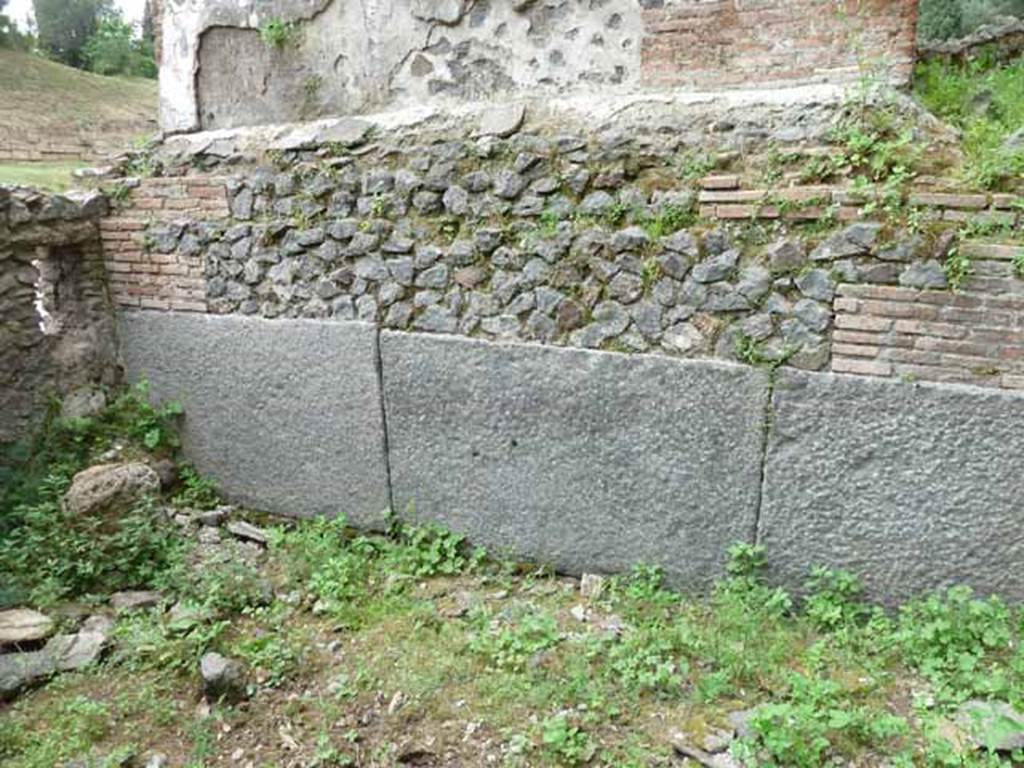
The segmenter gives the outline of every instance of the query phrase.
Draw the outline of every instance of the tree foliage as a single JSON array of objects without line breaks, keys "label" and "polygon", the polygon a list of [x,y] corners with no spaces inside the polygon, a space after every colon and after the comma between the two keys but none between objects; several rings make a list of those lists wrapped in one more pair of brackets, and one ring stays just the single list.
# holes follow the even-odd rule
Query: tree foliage
[{"label": "tree foliage", "polygon": [[84,64],[84,52],[87,42],[96,32],[103,18],[113,13],[112,0],[33,0],[36,23],[38,31],[38,44],[40,49],[55,60],[70,66],[81,68]]},{"label": "tree foliage", "polygon": [[102,75],[123,75],[152,78],[156,77],[157,71],[151,42],[135,38],[132,26],[124,21],[118,14],[112,14],[100,20],[97,30],[88,40],[82,52],[84,63],[89,70]]},{"label": "tree foliage", "polygon": [[991,22],[1001,16],[1011,16],[1024,17],[1024,0],[921,0],[920,6],[919,37],[923,40],[945,40],[965,36],[983,25]]},{"label": "tree foliage", "polygon": [[0,0],[0,48],[29,49],[31,42],[31,38],[27,35],[21,33],[11,18],[4,13],[5,7],[9,4],[9,0]]}]

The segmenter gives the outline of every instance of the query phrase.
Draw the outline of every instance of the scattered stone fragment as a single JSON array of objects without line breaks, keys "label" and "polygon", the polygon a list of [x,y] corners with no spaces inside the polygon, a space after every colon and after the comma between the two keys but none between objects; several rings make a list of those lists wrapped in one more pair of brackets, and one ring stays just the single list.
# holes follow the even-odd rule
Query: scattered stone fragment
[{"label": "scattered stone fragment", "polygon": [[151,468],[156,472],[160,480],[161,489],[165,491],[173,487],[178,480],[178,473],[176,464],[171,459],[159,459],[150,463]]},{"label": "scattered stone fragment", "polygon": [[53,675],[57,670],[52,656],[44,650],[32,652],[0,654],[0,701],[6,701],[16,696],[19,692],[40,682]]},{"label": "scattered stone fragment", "polygon": [[201,511],[196,514],[195,519],[201,525],[215,528],[223,525],[233,511],[232,506],[220,506],[212,510]]},{"label": "scattered stone fragment", "polygon": [[590,600],[597,600],[601,595],[605,586],[605,578],[598,574],[591,574],[585,573],[581,576],[580,585],[580,593],[583,598]]},{"label": "scattered stone fragment", "polygon": [[831,322],[831,312],[823,305],[810,299],[802,299],[794,306],[794,314],[805,326],[813,331],[820,332],[825,330]]},{"label": "scattered stone fragment", "polygon": [[97,661],[106,648],[112,624],[106,617],[91,617],[77,634],[54,635],[40,651],[0,654],[0,701],[12,698],[21,691],[40,683],[58,672],[78,670]]},{"label": "scattered stone fragment", "polygon": [[727,717],[728,722],[734,731],[737,739],[746,739],[752,735],[751,723],[753,719],[759,711],[759,707],[754,707],[746,709],[730,712]]},{"label": "scattered stone fragment", "polygon": [[1024,715],[1005,702],[999,701],[969,700],[959,707],[954,718],[956,725],[968,734],[973,744],[979,749],[1004,753],[1024,749]]},{"label": "scattered stone fragment", "polygon": [[227,703],[236,703],[247,699],[247,677],[244,666],[238,661],[224,656],[215,652],[208,652],[200,659],[200,671],[202,679],[203,695],[210,702],[223,701]]},{"label": "scattered stone fragment", "polygon": [[739,257],[738,250],[726,250],[708,260],[695,265],[691,272],[692,278],[699,283],[712,283],[728,278],[736,267]]},{"label": "scattered stone fragment", "polygon": [[71,635],[57,635],[48,642],[43,651],[52,657],[56,671],[73,671],[81,669],[98,661],[106,649],[113,624],[107,617],[97,616],[89,619],[78,633]]},{"label": "scattered stone fragment", "polygon": [[829,238],[811,253],[811,261],[828,261],[870,254],[872,248],[882,227],[880,223],[864,222],[852,225]]},{"label": "scattered stone fragment", "polygon": [[159,604],[163,599],[163,594],[158,591],[122,591],[112,595],[110,599],[110,605],[117,613],[121,613],[153,607]]},{"label": "scattered stone fragment", "polygon": [[41,613],[31,609],[23,608],[9,610],[0,612],[0,645],[32,642],[42,640],[50,636],[54,630],[54,623],[52,619]]},{"label": "scattered stone fragment", "polygon": [[240,539],[254,542],[261,545],[266,545],[267,541],[266,533],[258,527],[244,521],[231,521],[226,526],[229,533]]},{"label": "scattered stone fragment", "polygon": [[711,753],[691,743],[688,737],[684,734],[677,732],[670,735],[671,746],[677,754],[695,761],[705,768],[741,768],[741,764],[726,752]]},{"label": "scattered stone fragment", "polygon": [[704,338],[700,331],[690,322],[682,322],[675,325],[665,332],[662,343],[665,348],[680,353],[690,353],[704,344]]},{"label": "scattered stone fragment", "polygon": [[103,464],[91,467],[75,475],[63,501],[65,510],[70,514],[83,516],[96,515],[114,516],[126,512],[134,505],[145,498],[157,494],[160,489],[160,479],[156,472],[142,462],[119,464]]},{"label": "scattered stone fragment", "polygon": [[94,416],[106,406],[106,398],[102,390],[92,387],[82,387],[68,394],[64,399],[61,405],[61,417],[66,420],[74,420]]}]

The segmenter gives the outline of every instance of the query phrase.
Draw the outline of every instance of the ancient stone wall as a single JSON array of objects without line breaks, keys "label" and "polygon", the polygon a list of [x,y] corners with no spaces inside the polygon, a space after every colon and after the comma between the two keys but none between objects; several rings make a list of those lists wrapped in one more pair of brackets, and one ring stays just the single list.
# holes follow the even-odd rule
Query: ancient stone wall
[{"label": "ancient stone wall", "polygon": [[713,0],[606,0],[599,3],[568,0],[501,2],[494,0],[278,0],[254,6],[230,1],[183,0],[164,4],[161,74],[161,108],[163,129],[174,132],[315,119],[327,115],[360,114],[390,109],[490,100],[609,96],[684,87],[693,90],[815,83],[847,83],[879,68],[894,82],[907,82],[913,59],[917,0]]},{"label": "ancient stone wall", "polygon": [[724,549],[737,540],[767,545],[774,581],[799,591],[812,565],[846,568],[864,577],[869,598],[893,603],[959,582],[1013,600],[1024,600],[1018,501],[1024,490],[1024,456],[1012,447],[1024,424],[1022,393],[787,370],[774,373],[742,365],[380,330],[368,324],[135,310],[122,315],[123,352],[130,375],[147,377],[156,396],[184,403],[183,439],[188,456],[234,500],[286,515],[345,515],[358,526],[383,527],[386,509],[447,525],[481,545],[571,572],[621,572],[640,562],[660,565],[676,587],[704,591],[722,574]]},{"label": "ancient stone wall", "polygon": [[849,81],[864,75],[872,67],[884,62],[887,74],[896,82],[907,81],[913,68],[917,3],[897,0],[803,0],[742,2],[737,0],[672,0],[649,3],[644,13],[645,31],[642,60],[643,81],[652,85],[682,85],[707,89],[815,81]]},{"label": "ancient stone wall", "polygon": [[114,385],[118,379],[114,311],[107,290],[98,219],[106,212],[106,199],[99,193],[73,197],[43,194],[25,190],[0,188],[0,444],[13,442],[27,435],[54,398],[70,397],[69,408],[81,414],[97,401],[99,387]]},{"label": "ancient stone wall", "polygon": [[[962,243],[973,269],[957,293],[950,290],[943,264],[955,241],[887,227],[884,221],[871,221],[869,201],[842,187],[784,186],[776,191],[734,189],[738,181],[727,174],[685,179],[685,138],[657,135],[538,134],[418,142],[414,134],[401,141],[288,151],[257,167],[232,165],[214,156],[191,162],[186,175],[140,180],[102,226],[112,287],[119,306],[133,308],[177,309],[223,315],[363,321],[391,329],[691,358],[717,358],[763,365],[1022,388],[1024,361],[1016,320],[1024,287],[1012,262],[1019,248]],[[1021,214],[1012,195],[911,194],[912,203],[938,223],[977,215],[1013,226]],[[208,173],[195,173],[194,164],[213,163]]]}]

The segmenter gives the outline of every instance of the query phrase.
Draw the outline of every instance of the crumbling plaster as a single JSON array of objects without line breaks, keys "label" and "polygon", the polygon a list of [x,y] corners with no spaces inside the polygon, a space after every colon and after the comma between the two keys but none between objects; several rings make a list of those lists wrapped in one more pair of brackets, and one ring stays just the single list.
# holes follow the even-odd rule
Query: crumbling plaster
[{"label": "crumbling plaster", "polygon": [[[551,95],[597,89],[627,91],[640,79],[641,4],[633,0],[443,0],[276,0],[260,3],[249,0],[165,0],[161,88],[161,123],[167,133],[309,119],[420,104],[426,101],[498,99],[508,94]],[[272,20],[295,23],[293,36],[279,48],[261,41],[258,29]]]}]

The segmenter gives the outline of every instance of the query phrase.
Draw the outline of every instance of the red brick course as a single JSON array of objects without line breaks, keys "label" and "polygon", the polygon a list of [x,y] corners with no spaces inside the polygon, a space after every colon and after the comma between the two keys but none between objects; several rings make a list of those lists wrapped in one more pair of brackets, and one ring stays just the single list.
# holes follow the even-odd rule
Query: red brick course
[{"label": "red brick course", "polygon": [[[836,316],[832,342],[832,371],[843,373],[958,383],[1024,390],[1024,281],[1008,275],[997,290],[984,278],[969,278],[964,292],[932,291],[890,286],[840,284],[834,306]],[[977,258],[989,254],[993,260],[975,262],[976,273],[1006,266],[1019,247],[968,243],[963,249]]]},{"label": "red brick course", "polygon": [[229,212],[224,180],[219,177],[197,177],[145,179],[111,216],[103,220],[100,226],[109,283],[115,304],[123,307],[203,312],[207,310],[205,282],[201,257],[177,253],[166,254],[151,252],[144,232],[154,224],[174,222],[191,217],[208,221],[227,218]]},{"label": "red brick course", "polygon": [[658,86],[685,86],[709,89],[724,86],[752,86],[816,82],[849,82],[861,76],[864,65],[882,64],[895,81],[908,81],[914,60],[918,0],[711,0],[664,0],[660,7],[644,10],[646,33],[642,45],[642,72],[646,84]]}]

